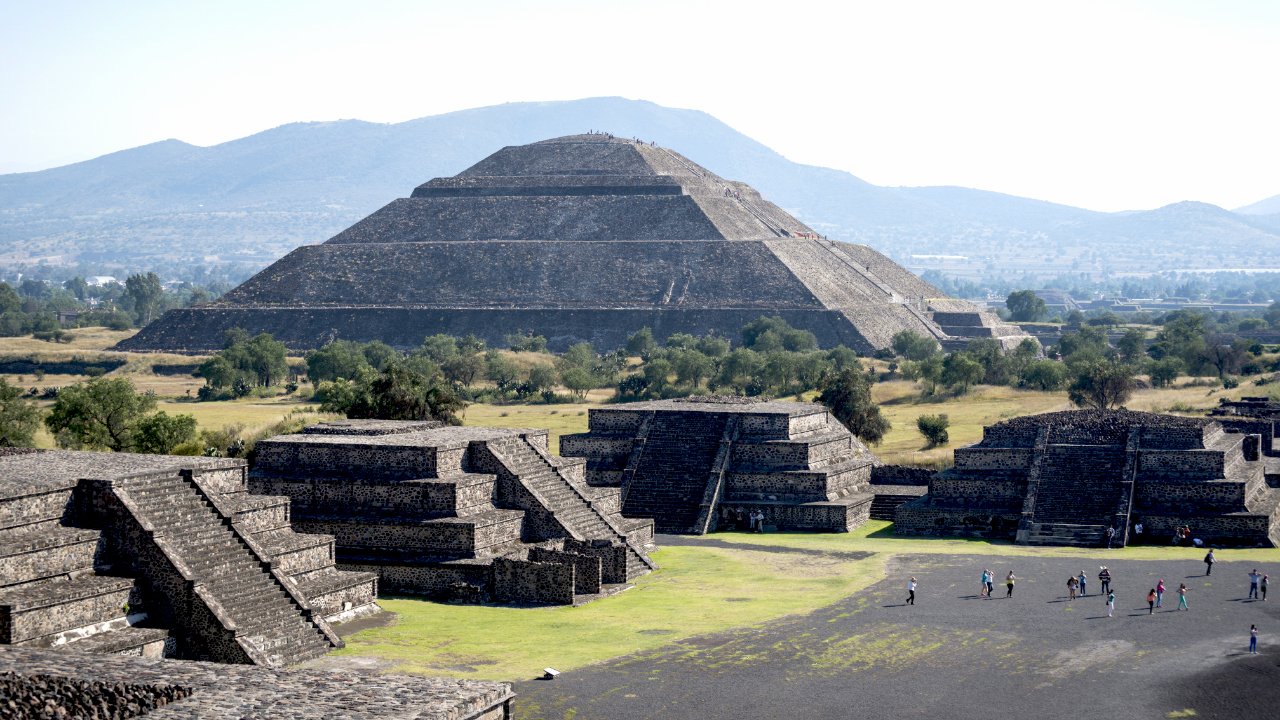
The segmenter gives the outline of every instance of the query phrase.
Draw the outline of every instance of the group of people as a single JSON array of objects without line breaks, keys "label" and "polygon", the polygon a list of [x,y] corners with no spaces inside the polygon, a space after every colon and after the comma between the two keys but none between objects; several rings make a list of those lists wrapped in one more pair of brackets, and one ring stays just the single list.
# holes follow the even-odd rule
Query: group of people
[{"label": "group of people", "polygon": [[[1098,577],[1101,593],[1105,595],[1105,601],[1108,608],[1108,617],[1114,617],[1115,593],[1111,586],[1112,578],[1111,571],[1105,566],[1100,566]],[[1249,599],[1259,599],[1265,602],[1269,583],[1269,576],[1254,569],[1249,574],[1250,582]],[[1068,578],[1067,585],[1070,600],[1087,596],[1087,574],[1082,569],[1079,574]],[[1155,587],[1151,588],[1146,597],[1150,615],[1154,614],[1154,610],[1162,607],[1163,596],[1167,590],[1164,579],[1160,579]],[[984,567],[981,578],[980,597],[994,597],[994,572]],[[1189,610],[1187,599],[1188,588],[1185,583],[1180,583],[1177,591],[1179,599],[1177,610]],[[904,604],[915,605],[915,592],[918,585],[917,579],[913,575],[907,583],[908,596]],[[1007,598],[1012,598],[1017,575],[1010,569],[1005,580]],[[1251,625],[1249,654],[1257,654],[1258,629],[1256,625]],[[1205,560],[1212,569],[1212,550]]]},{"label": "group of people", "polygon": [[748,530],[752,532],[763,533],[765,516],[761,509],[753,509],[746,512],[740,507],[735,510],[724,506],[721,511],[723,526],[741,530]]}]

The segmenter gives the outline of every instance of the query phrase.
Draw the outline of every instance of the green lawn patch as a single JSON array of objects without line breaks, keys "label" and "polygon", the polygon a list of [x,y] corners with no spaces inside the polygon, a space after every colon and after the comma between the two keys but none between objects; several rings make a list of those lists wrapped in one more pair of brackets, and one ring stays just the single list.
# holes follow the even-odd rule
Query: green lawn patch
[{"label": "green lawn patch", "polygon": [[440,604],[416,599],[384,598],[379,604],[401,616],[393,626],[365,631],[346,638],[347,647],[330,656],[370,656],[397,663],[394,672],[499,680],[525,679],[538,675],[547,665],[563,670],[661,646],[695,635],[750,625],[789,614],[809,612],[840,599],[882,578],[882,557],[851,561],[816,556],[701,547],[670,547],[653,553],[661,569],[641,579],[633,590],[580,607],[523,608]]}]

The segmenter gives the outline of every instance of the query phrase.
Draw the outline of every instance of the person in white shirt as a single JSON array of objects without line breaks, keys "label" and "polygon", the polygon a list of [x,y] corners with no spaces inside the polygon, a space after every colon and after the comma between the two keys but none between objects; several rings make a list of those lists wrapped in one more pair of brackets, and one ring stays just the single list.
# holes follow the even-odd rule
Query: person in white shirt
[{"label": "person in white shirt", "polygon": [[1249,575],[1250,581],[1249,599],[1257,599],[1258,597],[1259,582],[1262,576],[1255,568]]},{"label": "person in white shirt", "polygon": [[917,584],[916,578],[911,577],[908,583],[908,587],[909,595],[906,601],[906,604],[914,605],[915,591]]}]

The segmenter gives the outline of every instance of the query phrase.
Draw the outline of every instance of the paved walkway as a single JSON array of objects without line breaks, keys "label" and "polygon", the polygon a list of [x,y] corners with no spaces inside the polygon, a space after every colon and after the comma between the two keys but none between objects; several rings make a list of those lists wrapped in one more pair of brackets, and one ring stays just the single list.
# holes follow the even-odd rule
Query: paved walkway
[{"label": "paved walkway", "polygon": [[[810,615],[782,618],[757,627],[696,637],[647,653],[565,673],[555,681],[518,683],[518,717],[628,720],[646,718],[936,718],[940,720],[1074,717],[1163,718],[1170,712],[1193,708],[1197,718],[1276,717],[1280,712],[1280,596],[1266,603],[1246,600],[1250,564],[1220,562],[1208,578],[1201,563],[1182,561],[1119,561],[1109,564],[1117,597],[1115,617],[1109,619],[1097,582],[1098,562],[1078,559],[914,554],[891,560],[887,579]],[[990,567],[1001,581],[1010,568],[1019,577],[1012,600],[999,583],[994,600],[977,595],[982,568]],[[1066,598],[1066,578],[1084,569],[1091,595],[1073,602]],[[1163,608],[1149,617],[1145,595],[1162,577],[1168,587]],[[1261,627],[1260,655],[1246,655],[1250,623]],[[906,581],[913,574],[919,581],[915,606],[904,605]],[[1179,582],[1188,584],[1190,611],[1176,611]],[[1262,571],[1280,577],[1280,564]]]}]

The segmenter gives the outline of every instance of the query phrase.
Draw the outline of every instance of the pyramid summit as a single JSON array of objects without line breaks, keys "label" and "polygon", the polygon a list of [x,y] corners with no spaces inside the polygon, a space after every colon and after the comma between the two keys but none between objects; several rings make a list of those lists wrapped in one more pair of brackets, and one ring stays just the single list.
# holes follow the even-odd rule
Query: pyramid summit
[{"label": "pyramid summit", "polygon": [[812,331],[824,347],[842,344],[864,352],[887,346],[893,334],[906,328],[937,339],[948,349],[961,347],[972,337],[994,337],[1007,347],[1025,336],[969,303],[952,299],[870,247],[827,240],[743,183],[723,179],[670,149],[602,134],[584,134],[503,148],[453,177],[432,179],[321,244],[299,247],[212,304],[173,310],[117,346],[120,350],[201,353],[221,350],[223,331],[235,327],[270,333],[297,352],[319,347],[333,340],[380,341],[401,349],[418,347],[426,335],[473,333],[497,347],[509,335],[530,331],[547,337],[553,350],[586,340],[602,350],[622,346],[627,335],[648,326],[661,338],[676,332],[732,334],[761,315],[779,315],[795,327]]}]

